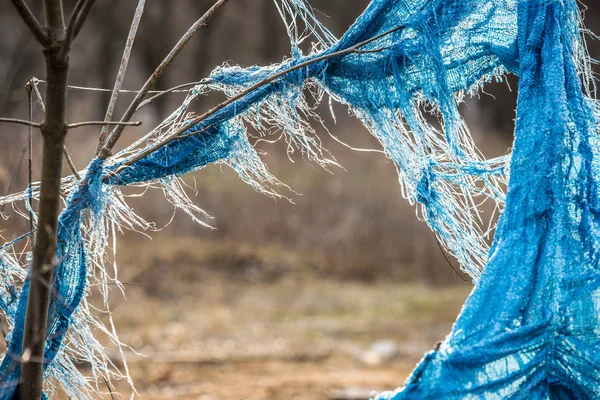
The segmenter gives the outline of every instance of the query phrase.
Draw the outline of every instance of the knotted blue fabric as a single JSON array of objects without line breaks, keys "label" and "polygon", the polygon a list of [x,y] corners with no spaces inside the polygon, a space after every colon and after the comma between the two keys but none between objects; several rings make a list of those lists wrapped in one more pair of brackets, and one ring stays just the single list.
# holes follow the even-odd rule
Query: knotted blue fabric
[{"label": "knotted blue fabric", "polygon": [[[304,56],[294,42],[293,57],[279,65],[249,68],[227,67],[216,69],[209,79],[214,88],[240,93],[276,74],[280,77],[260,86],[208,117],[165,146],[128,166],[134,151],[114,162],[94,160],[69,200],[60,220],[58,259],[49,323],[45,365],[57,375],[65,372],[54,364],[86,285],[86,250],[80,229],[86,209],[99,219],[108,200],[106,187],[169,179],[220,161],[229,162],[247,182],[259,187],[262,182],[251,179],[266,176],[243,125],[256,119],[258,127],[265,111],[291,110],[276,121],[280,129],[309,154],[318,156],[317,142],[302,133],[302,98],[304,86],[313,84],[350,108],[380,142],[397,166],[405,198],[417,205],[419,214],[477,283],[450,335],[420,363],[402,389],[381,394],[378,399],[600,399],[600,273],[598,264],[600,151],[598,138],[599,108],[588,87],[593,82],[580,36],[579,11],[574,0],[374,0],[340,40],[324,44],[322,49]],[[511,156],[487,161],[477,151],[460,114],[457,101],[466,92],[476,92],[483,83],[511,72],[520,77],[514,149]],[[13,356],[21,354],[22,329],[27,288],[25,282],[16,307],[3,299],[0,305],[14,324],[9,351],[0,366],[0,398],[9,399],[18,380],[18,360]],[[478,216],[482,196],[504,209],[490,250]],[[13,285],[0,285],[0,299],[16,298]],[[439,116],[439,127],[423,116],[431,109]],[[302,0],[278,0],[302,8]],[[509,176],[508,193],[504,193],[504,180]]]}]

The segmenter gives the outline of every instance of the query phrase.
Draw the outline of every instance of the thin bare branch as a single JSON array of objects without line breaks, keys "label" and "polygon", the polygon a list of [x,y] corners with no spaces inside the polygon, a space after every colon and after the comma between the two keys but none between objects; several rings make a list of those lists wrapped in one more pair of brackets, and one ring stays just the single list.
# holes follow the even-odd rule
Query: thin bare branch
[{"label": "thin bare branch", "polygon": [[[73,90],[89,91],[93,91],[107,93],[112,93],[113,89],[93,87],[82,86],[74,85],[68,85],[68,89]],[[121,89],[120,92],[121,94],[125,93],[130,94],[136,94],[140,93],[140,90]],[[172,93],[187,93],[187,90],[180,90],[173,88],[166,90]],[[149,94],[159,94],[165,92],[165,90],[155,90],[151,90],[146,93]],[[46,83],[44,79],[33,78],[36,83]],[[191,86],[196,83],[184,84],[180,86]],[[197,83],[208,83],[205,79],[202,81]]]},{"label": "thin bare branch", "polygon": [[[201,28],[206,26],[207,23],[215,14],[228,0],[218,0],[204,15],[195,22],[181,38],[165,58],[146,82],[140,91],[130,105],[121,120],[123,122],[129,121],[148,92],[162,75],[166,69],[185,46],[195,35]],[[100,150],[97,155],[103,159],[108,158],[112,149],[120,138],[125,126],[119,126],[106,138],[105,143],[99,144]]]},{"label": "thin bare branch", "polygon": [[75,25],[75,23],[84,5],[87,1],[88,0],[77,0],[77,2],[74,7],[69,18],[68,28]]},{"label": "thin bare branch", "polygon": [[7,123],[11,123],[23,125],[30,126],[37,128],[41,128],[41,124],[39,123],[34,122],[30,122],[26,120],[17,119],[13,118],[4,118],[0,117],[0,122]]},{"label": "thin bare branch", "polygon": [[[33,206],[32,201],[33,163],[33,137],[32,126],[30,125],[28,128],[28,198],[28,207],[29,223],[30,231],[33,231],[34,227]],[[28,81],[25,87],[28,97],[28,121],[31,123],[33,118],[33,98],[32,93],[33,85],[31,81]],[[31,241],[32,247],[33,252],[33,241]]]},{"label": "thin bare branch", "polygon": [[[35,77],[29,80],[27,85],[31,88],[36,96],[36,100],[42,111],[45,115],[46,108],[44,103],[40,92],[37,86],[38,81]],[[75,165],[73,161],[70,152],[65,144],[63,147],[63,152],[66,160],[72,172],[78,180],[82,180]]]},{"label": "thin bare branch", "polygon": [[44,104],[42,96],[36,84],[40,81],[35,78],[33,78],[29,81],[33,88],[33,90],[36,95],[36,101],[40,107],[42,111],[43,114],[45,114],[46,110],[45,104]]},{"label": "thin bare branch", "polygon": [[68,125],[68,129],[72,129],[87,126],[104,126],[108,125],[117,126],[138,126],[142,125],[142,121],[124,122],[118,122],[96,121],[84,121],[86,122],[73,123]]},{"label": "thin bare branch", "polygon": [[64,58],[67,55],[70,49],[71,44],[76,37],[83,26],[96,0],[78,0],[76,4],[70,17],[67,29],[66,37],[62,49],[62,54]]},{"label": "thin bare branch", "polygon": [[11,0],[14,6],[20,16],[32,33],[37,41],[43,46],[47,46],[51,40],[41,24],[32,12],[24,0]]},{"label": "thin bare branch", "polygon": [[70,16],[67,31],[65,42],[64,41],[63,46],[62,53],[63,51],[63,56],[68,53],[71,44],[74,38],[74,34],[75,26],[77,19],[81,11],[87,0],[78,0]]},{"label": "thin bare branch", "polygon": [[[104,120],[109,123],[112,119],[113,115],[128,65],[129,60],[141,18],[143,14],[145,5],[145,0],[139,0],[131,25],[123,53],[119,69]],[[105,141],[108,134],[108,125],[104,125],[102,128],[98,143],[97,154],[101,149],[102,145]]]},{"label": "thin bare branch", "polygon": [[44,6],[44,11],[46,26],[51,31],[50,35],[54,34],[56,40],[61,41],[65,40],[65,34],[64,15],[63,4],[62,0],[44,0],[43,4]]},{"label": "thin bare branch", "polygon": [[66,160],[72,172],[78,180],[81,180],[81,177],[73,161],[70,153],[66,145],[64,145],[63,148],[63,152]]},{"label": "thin bare branch", "polygon": [[[260,88],[292,72],[306,67],[312,64],[320,62],[329,59],[339,57],[359,51],[361,47],[367,45],[404,28],[404,26],[398,26],[383,33],[347,48],[336,52],[326,54],[306,61],[293,66],[259,82],[258,83],[221,103],[202,115],[193,119],[168,137],[150,147],[121,165],[114,173],[118,173],[127,167],[151,154],[175,140],[182,138],[181,134],[185,132],[192,127],[213,115],[220,110]],[[191,136],[202,133],[209,129],[212,125],[190,134],[183,137]]]},{"label": "thin bare branch", "polygon": [[90,12],[90,11],[95,3],[96,0],[87,0],[84,5],[76,21],[75,20],[74,31],[74,38],[76,38],[84,25]]},{"label": "thin bare branch", "polygon": [[[103,126],[107,125],[116,126],[138,126],[142,125],[142,121],[125,122],[121,122],[89,121],[83,121],[85,122],[73,123],[68,125],[68,129],[72,129],[87,126]],[[41,128],[42,124],[25,120],[13,118],[6,118],[0,117],[0,123],[11,123],[34,127],[35,128]]]},{"label": "thin bare branch", "polygon": [[444,249],[436,232],[433,232],[438,246],[444,258],[448,264],[452,269],[455,275],[455,277],[457,276],[466,283],[467,279],[463,277],[459,270],[452,263],[446,254],[446,252]]},{"label": "thin bare branch", "polygon": [[110,396],[111,396],[111,400],[115,400],[115,398],[113,394],[113,390],[114,391],[112,387],[105,377],[103,375],[102,378],[104,381],[104,382],[109,390]]},{"label": "thin bare branch", "polygon": [[145,106],[151,103],[158,98],[169,93],[178,92],[188,92],[187,90],[183,91],[180,89],[196,86],[204,83],[208,83],[208,79],[205,80],[194,82],[187,83],[179,85],[163,91],[158,92],[157,94],[145,100],[137,107],[136,112]]}]

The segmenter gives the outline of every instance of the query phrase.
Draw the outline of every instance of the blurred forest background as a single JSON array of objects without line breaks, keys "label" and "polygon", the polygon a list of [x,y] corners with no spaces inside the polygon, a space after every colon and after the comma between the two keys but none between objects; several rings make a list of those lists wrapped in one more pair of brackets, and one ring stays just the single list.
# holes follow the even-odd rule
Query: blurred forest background
[{"label": "blurred forest background", "polygon": [[[323,129],[318,130],[324,143],[344,168],[325,172],[294,156],[290,163],[284,144],[261,145],[271,172],[302,195],[290,194],[294,203],[268,198],[253,191],[225,168],[211,166],[185,177],[197,204],[215,218],[208,222],[218,230],[200,227],[182,213],[175,213],[159,192],[130,200],[136,212],[165,229],[151,235],[153,240],[134,232],[118,238],[120,278],[129,282],[126,301],[116,289],[113,306],[122,339],[149,357],[128,357],[141,398],[274,399],[364,398],[366,389],[386,390],[400,385],[416,361],[447,333],[471,286],[447,261],[430,230],[416,218],[414,209],[401,198],[395,167],[379,153],[353,152],[333,141]],[[278,62],[289,54],[289,41],[272,0],[231,0],[191,42],[159,82],[157,90],[199,80],[223,62],[245,66]],[[99,0],[72,52],[70,84],[111,90],[137,0]],[[141,85],[187,28],[213,4],[212,0],[148,0],[124,87],[135,91]],[[42,54],[7,0],[0,4],[0,115],[27,119],[28,101],[24,85],[30,77],[44,78]],[[512,143],[517,80],[509,76],[508,83],[488,84],[478,98],[469,99],[462,109],[478,144],[486,156],[506,155]],[[0,189],[3,194],[25,189],[27,182],[27,129],[4,124],[0,126]],[[368,4],[369,0],[310,0],[322,21],[339,37]],[[335,106],[336,123],[325,106],[322,114],[332,134],[355,147],[379,149],[378,143],[340,106]],[[103,119],[110,91],[70,90],[69,122]],[[186,94],[176,93],[160,98],[138,114],[144,126],[128,130],[123,146],[155,126],[180,104]],[[92,158],[99,131],[92,128],[70,132],[67,143],[76,165],[82,169]],[[0,221],[0,243],[26,230],[28,222],[17,218]],[[585,25],[600,34],[600,6],[588,0]],[[39,176],[41,139],[34,132],[34,180]],[[191,108],[199,113],[220,99],[208,97],[194,103]],[[600,57],[600,42],[590,40],[590,53]],[[132,95],[123,93],[119,104],[122,110]],[[126,386],[118,384],[109,390],[128,392]],[[35,120],[43,118],[34,104]],[[65,1],[69,9],[76,1]]]}]

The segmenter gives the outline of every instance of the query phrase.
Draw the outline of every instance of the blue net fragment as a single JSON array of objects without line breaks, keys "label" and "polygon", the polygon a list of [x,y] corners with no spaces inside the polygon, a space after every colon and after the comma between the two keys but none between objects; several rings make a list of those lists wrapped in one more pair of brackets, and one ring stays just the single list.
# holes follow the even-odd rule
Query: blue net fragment
[{"label": "blue net fragment", "polygon": [[[63,189],[70,194],[60,220],[58,259],[46,347],[45,373],[74,398],[86,398],[96,390],[77,369],[72,360],[85,360],[93,366],[95,378],[111,375],[111,364],[90,330],[97,323],[86,301],[90,280],[105,285],[104,253],[107,241],[119,228],[146,229],[153,227],[130,210],[118,186],[159,185],[170,201],[201,223],[204,213],[188,199],[178,177],[212,163],[227,164],[257,190],[277,197],[282,184],[267,170],[251,140],[286,140],[288,153],[298,152],[306,159],[327,168],[337,163],[323,147],[310,120],[322,121],[315,107],[326,95],[347,107],[379,141],[397,168],[403,195],[477,284],[447,339],[425,357],[403,387],[380,395],[377,399],[502,399],[506,398],[563,399],[600,398],[600,361],[596,350],[600,342],[600,277],[598,271],[599,156],[598,139],[599,108],[593,92],[594,84],[575,0],[375,0],[339,40],[314,18],[312,9],[304,0],[275,0],[292,42],[291,58],[267,67],[219,67],[155,130],[106,161],[93,160],[81,181],[69,176],[63,180]],[[479,152],[458,109],[465,95],[474,94],[488,81],[499,80],[508,72],[520,77],[514,151],[505,157],[487,159]],[[10,246],[0,249],[0,267],[5,273],[0,283],[0,306],[12,327],[9,350],[0,367],[0,398],[11,398],[17,380],[27,282],[19,289],[19,261],[10,252]],[[232,101],[197,124],[188,109],[193,99],[209,91],[221,91]],[[480,211],[487,201],[501,215],[496,232],[493,218]],[[1,204],[27,199],[26,192],[0,199]],[[302,44],[309,37],[316,41],[305,54]],[[168,144],[150,153],[157,143]],[[487,241],[495,233],[492,248]],[[36,197],[39,185],[31,189]]]}]

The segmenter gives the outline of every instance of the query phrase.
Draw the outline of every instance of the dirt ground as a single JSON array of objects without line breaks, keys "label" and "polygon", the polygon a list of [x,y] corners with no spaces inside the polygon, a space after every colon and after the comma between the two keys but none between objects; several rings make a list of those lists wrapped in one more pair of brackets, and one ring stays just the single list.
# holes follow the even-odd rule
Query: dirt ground
[{"label": "dirt ground", "polygon": [[[152,249],[144,252],[129,251],[132,267],[125,299],[115,291],[112,307],[121,340],[136,349],[143,357],[126,350],[128,367],[140,399],[265,400],[314,399],[333,400],[368,399],[370,392],[394,389],[402,384],[420,358],[447,334],[470,289],[470,285],[461,282],[442,287],[382,280],[368,283],[306,273],[288,273],[276,279],[265,277],[264,265],[254,259],[254,272],[249,275],[240,273],[248,268],[240,265],[238,275],[227,272],[225,264],[220,274],[197,260],[177,252],[150,263]],[[126,382],[113,382],[113,398],[128,398],[132,391]],[[112,398],[107,388],[106,400]]]}]

